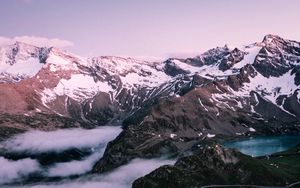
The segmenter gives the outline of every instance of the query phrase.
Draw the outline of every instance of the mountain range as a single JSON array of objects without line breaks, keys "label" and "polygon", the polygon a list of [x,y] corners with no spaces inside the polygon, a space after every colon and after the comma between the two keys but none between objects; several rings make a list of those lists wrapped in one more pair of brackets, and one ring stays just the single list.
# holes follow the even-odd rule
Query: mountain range
[{"label": "mountain range", "polygon": [[108,124],[118,125],[122,124],[123,130],[117,138],[109,143],[102,158],[95,164],[92,172],[99,173],[108,171],[127,163],[134,158],[152,158],[164,156],[184,156],[200,147],[204,143],[219,139],[236,138],[257,135],[295,134],[300,132],[300,42],[284,39],[275,35],[266,35],[261,42],[234,48],[228,46],[213,48],[195,57],[187,58],[170,58],[161,62],[151,62],[122,57],[106,56],[85,58],[54,47],[48,48],[43,48],[20,42],[0,48],[0,140],[31,129],[48,130],[77,127],[91,128]]}]

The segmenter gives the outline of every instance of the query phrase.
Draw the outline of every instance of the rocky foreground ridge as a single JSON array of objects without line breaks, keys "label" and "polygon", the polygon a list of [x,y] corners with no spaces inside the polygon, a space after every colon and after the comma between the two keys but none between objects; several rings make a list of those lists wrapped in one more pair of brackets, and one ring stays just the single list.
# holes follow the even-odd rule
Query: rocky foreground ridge
[{"label": "rocky foreground ridge", "polygon": [[[184,188],[197,187],[204,187],[208,185],[240,185],[240,187],[271,186],[288,186],[295,182],[299,181],[300,175],[299,170],[299,166],[293,165],[299,161],[299,153],[300,147],[299,145],[285,152],[275,154],[267,158],[253,158],[231,149],[225,149],[218,145],[208,146],[192,155],[180,158],[173,166],[169,165],[163,166],[159,168],[147,175],[136,180],[133,184],[132,188],[149,188],[162,187],[171,188],[180,187]],[[295,184],[295,185],[294,187],[300,186]]]}]

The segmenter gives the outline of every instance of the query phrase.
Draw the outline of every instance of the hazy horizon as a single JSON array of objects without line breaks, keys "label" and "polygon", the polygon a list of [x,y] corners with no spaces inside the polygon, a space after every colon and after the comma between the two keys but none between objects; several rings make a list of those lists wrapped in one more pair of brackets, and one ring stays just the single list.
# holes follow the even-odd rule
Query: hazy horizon
[{"label": "hazy horizon", "polygon": [[292,0],[287,1],[273,0],[265,1],[253,0],[243,1],[233,0],[223,1],[213,0],[209,1],[193,0],[188,1],[178,0],[151,1],[129,0],[119,1],[115,0],[107,1],[90,0],[86,1],[79,0],[4,0],[0,2],[0,23],[2,28],[0,35],[0,44],[20,39],[38,44],[52,45],[67,49],[72,52],[84,56],[96,56],[101,55],[124,56],[151,58],[155,57],[160,58],[198,54],[211,48],[227,44],[231,46],[239,46],[261,41],[266,34],[274,34],[286,38],[300,41],[299,25],[295,22],[300,19],[300,13],[297,9],[300,5],[300,1]]}]

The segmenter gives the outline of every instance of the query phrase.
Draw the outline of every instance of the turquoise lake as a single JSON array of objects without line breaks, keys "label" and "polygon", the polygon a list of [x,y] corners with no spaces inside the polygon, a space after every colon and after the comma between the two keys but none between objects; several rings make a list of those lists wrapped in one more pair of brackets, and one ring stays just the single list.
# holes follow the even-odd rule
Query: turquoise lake
[{"label": "turquoise lake", "polygon": [[300,141],[300,135],[294,136],[288,136],[284,135],[286,136],[265,136],[253,137],[245,139],[231,141],[225,142],[222,145],[227,148],[234,148],[245,154],[256,157],[259,156],[269,155],[274,153],[283,151],[287,150],[292,147],[296,146]]}]

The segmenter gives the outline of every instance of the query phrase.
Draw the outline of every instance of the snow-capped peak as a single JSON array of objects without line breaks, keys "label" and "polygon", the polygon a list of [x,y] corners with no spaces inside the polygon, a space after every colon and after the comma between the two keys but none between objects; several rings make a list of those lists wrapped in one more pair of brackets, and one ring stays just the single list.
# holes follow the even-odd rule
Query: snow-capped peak
[{"label": "snow-capped peak", "polygon": [[[297,67],[300,61],[300,49],[297,42],[282,39],[275,36],[266,36],[263,42],[235,48],[226,46],[214,48],[195,57],[185,59],[171,58],[162,62],[152,62],[121,57],[107,56],[84,58],[57,48],[41,48],[21,43],[0,48],[0,81],[5,82],[9,79],[19,80],[34,76],[30,81],[34,86],[34,90],[40,98],[43,107],[52,108],[59,114],[72,114],[75,107],[73,103],[84,104],[83,110],[86,114],[80,114],[84,116],[97,109],[97,105],[104,102],[108,105],[115,105],[113,110],[120,109],[124,111],[129,111],[137,109],[148,99],[162,95],[173,96],[181,92],[180,86],[194,87],[194,77],[199,77],[199,83],[205,80],[205,84],[199,84],[199,87],[215,82],[223,85],[223,90],[217,88],[219,96],[214,97],[221,98],[226,95],[241,98],[251,98],[251,91],[277,105],[277,99],[282,95],[290,96],[299,89],[300,78]],[[243,107],[243,103],[239,103],[239,108]],[[224,94],[224,90],[228,90],[228,94]]]},{"label": "snow-capped peak", "polygon": [[45,66],[43,67],[49,67],[50,71],[55,72],[61,70],[71,70],[75,71],[78,70],[78,66],[88,66],[88,64],[87,59],[73,54],[63,50],[56,48],[51,48],[48,55]]},{"label": "snow-capped peak", "polygon": [[299,54],[300,43],[296,41],[284,39],[277,35],[275,35],[269,34],[264,37],[262,43],[267,46],[276,47],[281,49],[286,50],[289,48],[297,48]]},{"label": "snow-capped peak", "polygon": [[3,75],[7,75],[11,77],[32,77],[37,74],[37,73],[42,67],[46,60],[49,49],[47,48],[42,48],[36,47],[32,45],[21,42],[17,42],[13,44],[0,47],[0,74]]}]

